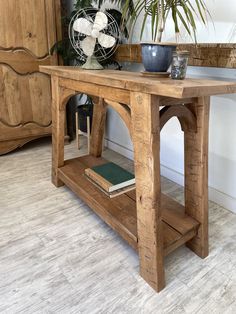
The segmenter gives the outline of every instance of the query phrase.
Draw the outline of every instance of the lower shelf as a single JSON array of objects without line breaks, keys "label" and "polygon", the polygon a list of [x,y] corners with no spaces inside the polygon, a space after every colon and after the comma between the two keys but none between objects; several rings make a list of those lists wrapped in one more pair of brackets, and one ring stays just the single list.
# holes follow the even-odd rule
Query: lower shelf
[{"label": "lower shelf", "polygon": [[[59,168],[58,173],[60,180],[85,202],[88,206],[92,208],[97,215],[101,217],[104,221],[121,235],[134,249],[138,250],[137,223],[136,203],[135,190],[111,199],[108,197],[85,178],[84,171],[86,168],[105,163],[107,161],[102,158],[97,158],[89,155],[65,161],[64,167]],[[197,232],[199,224],[196,220],[185,214],[184,207],[175,201],[163,194],[161,196],[162,213],[164,232],[164,250],[165,256],[194,237]]]}]

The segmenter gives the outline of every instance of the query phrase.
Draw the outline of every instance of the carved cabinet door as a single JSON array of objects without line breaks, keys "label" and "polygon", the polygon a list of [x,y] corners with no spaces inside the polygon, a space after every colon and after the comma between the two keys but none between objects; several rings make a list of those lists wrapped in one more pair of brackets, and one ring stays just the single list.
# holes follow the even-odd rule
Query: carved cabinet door
[{"label": "carved cabinet door", "polygon": [[50,78],[45,74],[39,73],[39,65],[58,65],[58,60],[56,55],[50,56],[50,50],[53,45],[60,37],[60,4],[59,0],[0,0],[0,154],[6,153],[38,137],[47,136],[51,134],[51,91]]}]

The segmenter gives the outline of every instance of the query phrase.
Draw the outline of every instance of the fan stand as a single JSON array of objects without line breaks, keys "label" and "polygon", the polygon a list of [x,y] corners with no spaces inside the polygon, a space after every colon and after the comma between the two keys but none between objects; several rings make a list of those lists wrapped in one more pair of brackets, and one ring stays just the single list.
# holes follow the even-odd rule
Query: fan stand
[{"label": "fan stand", "polygon": [[82,67],[84,69],[96,70],[100,70],[104,68],[103,67],[97,60],[95,56],[88,56],[86,62]]}]

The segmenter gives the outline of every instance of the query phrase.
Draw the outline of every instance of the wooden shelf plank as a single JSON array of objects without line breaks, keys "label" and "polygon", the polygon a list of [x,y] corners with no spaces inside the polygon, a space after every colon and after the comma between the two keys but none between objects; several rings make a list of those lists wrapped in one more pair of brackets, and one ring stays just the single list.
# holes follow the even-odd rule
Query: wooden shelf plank
[{"label": "wooden shelf plank", "polygon": [[[59,178],[77,195],[105,221],[110,226],[115,230],[133,247],[137,250],[137,233],[135,211],[134,201],[125,195],[122,195],[113,199],[108,198],[106,195],[97,188],[88,180],[84,177],[84,171],[91,163],[90,162],[92,158],[90,156],[66,161],[64,166],[59,169]],[[103,160],[99,158],[93,158],[97,161],[93,165],[102,164]]]},{"label": "wooden shelf plank", "polygon": [[[84,177],[84,170],[89,167],[102,164],[106,162],[106,160],[102,158],[97,158],[89,155],[84,157],[76,158],[71,160],[65,161],[65,165],[59,169],[59,179],[66,184],[71,190],[91,207],[97,215],[101,217],[106,223],[120,234],[134,249],[138,250],[137,223],[136,209],[135,192],[133,191],[130,192],[111,199],[108,197],[88,180]],[[162,194],[163,214],[164,244],[165,254],[169,254],[169,253],[195,236],[197,231],[198,223],[190,217],[184,214],[184,207],[166,196]]]},{"label": "wooden shelf plank", "polygon": [[[196,220],[185,214],[185,210],[184,206],[180,204],[163,193],[161,196],[161,204],[163,212],[162,217],[163,215],[163,221],[174,228],[177,231],[183,235],[184,235],[188,232],[193,229],[197,229],[199,225],[199,224]],[[131,191],[126,194],[134,200],[136,199],[136,195],[135,191]]]}]

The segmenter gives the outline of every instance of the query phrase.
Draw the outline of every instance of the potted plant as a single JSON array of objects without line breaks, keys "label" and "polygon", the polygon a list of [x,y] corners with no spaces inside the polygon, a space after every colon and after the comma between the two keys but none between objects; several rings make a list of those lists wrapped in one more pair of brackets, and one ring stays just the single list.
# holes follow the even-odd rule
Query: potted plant
[{"label": "potted plant", "polygon": [[177,44],[169,43],[163,43],[162,40],[163,35],[167,22],[172,20],[176,37],[177,37],[180,32],[179,24],[182,24],[188,34],[196,40],[196,18],[199,18],[206,25],[206,18],[209,13],[203,0],[137,0],[132,13],[128,12],[128,4],[129,0],[126,0],[123,10],[123,16],[126,20],[129,15],[130,19],[130,27],[133,28],[139,16],[143,13],[140,35],[140,39],[142,39],[144,30],[148,22],[150,22],[150,28],[152,39],[152,43],[145,42],[141,43],[142,57],[145,70],[149,72],[166,72],[171,64],[172,54],[175,49]]}]

